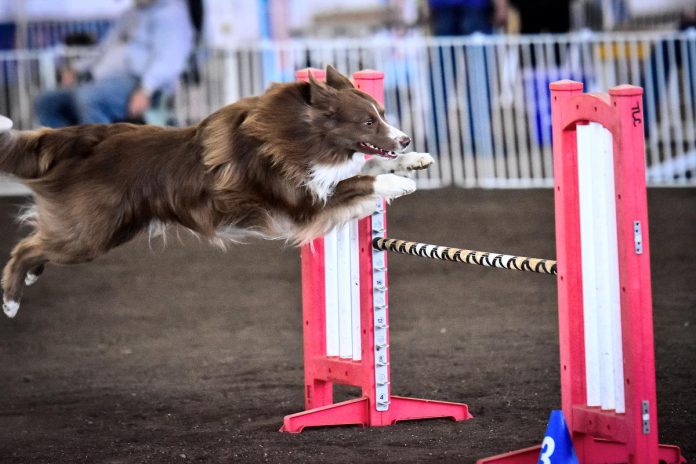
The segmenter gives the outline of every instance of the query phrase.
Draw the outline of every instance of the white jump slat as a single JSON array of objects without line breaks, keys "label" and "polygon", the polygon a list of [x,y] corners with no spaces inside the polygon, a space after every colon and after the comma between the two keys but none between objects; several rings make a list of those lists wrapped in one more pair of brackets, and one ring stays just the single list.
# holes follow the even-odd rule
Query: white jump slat
[{"label": "white jump slat", "polygon": [[597,252],[605,258],[599,261],[604,267],[602,274],[605,282],[602,295],[606,302],[605,307],[610,328],[607,340],[610,344],[608,348],[612,354],[610,361],[613,374],[613,385],[611,385],[611,394],[613,398],[613,408],[619,413],[625,412],[622,338],[619,272],[616,212],[613,146],[613,138],[608,130],[601,127],[600,131],[602,139],[601,162],[601,179],[603,183],[604,200],[600,203],[600,224],[604,227],[600,232],[606,238],[599,243],[605,248]]},{"label": "white jump slat", "polygon": [[327,356],[339,356],[339,327],[338,304],[339,299],[338,290],[338,279],[337,234],[335,228],[324,236],[325,283],[326,331],[326,350]]},{"label": "white jump slat", "polygon": [[591,123],[586,126],[578,126],[578,158],[581,222],[581,239],[583,270],[583,287],[586,365],[587,373],[587,404],[608,410],[625,411],[619,287],[618,261],[613,160],[613,140],[610,132],[597,123]]},{"label": "white jump slat", "polygon": [[597,326],[597,301],[595,265],[595,257],[594,249],[591,245],[595,231],[593,223],[595,219],[592,209],[592,199],[593,195],[591,154],[594,148],[594,143],[595,130],[592,125],[577,126],[578,166],[578,178],[580,205],[581,245],[583,288],[584,322],[585,354],[587,401],[588,406],[601,406],[600,381],[600,359]]},{"label": "white jump slat", "polygon": [[599,344],[601,408],[609,410],[614,409],[615,405],[614,390],[614,376],[613,353],[611,337],[612,333],[612,319],[610,311],[609,298],[610,272],[608,266],[608,233],[605,221],[608,219],[607,203],[614,199],[607,197],[608,192],[607,183],[613,183],[613,178],[610,180],[607,166],[611,167],[611,163],[606,163],[607,159],[611,160],[614,151],[607,145],[607,141],[611,142],[611,136],[607,140],[606,131],[599,125],[591,122],[593,148],[588,152],[591,165],[591,178],[586,180],[592,184],[593,194],[590,200],[591,213],[594,217],[593,225],[594,233],[590,245],[595,255],[593,270],[587,269],[595,274],[595,282],[597,322],[597,336]]},{"label": "white jump slat", "polygon": [[360,295],[360,255],[358,221],[354,220],[349,223],[349,239],[350,259],[351,277],[350,281],[351,289],[351,322],[352,344],[352,359],[356,361],[361,360],[361,329],[360,310],[361,306]]},{"label": "white jump slat", "polygon": [[336,229],[337,237],[337,253],[338,261],[337,266],[338,286],[338,308],[339,330],[339,356],[342,358],[353,358],[352,339],[352,305],[351,298],[352,294],[351,283],[350,231],[350,225],[346,224]]}]

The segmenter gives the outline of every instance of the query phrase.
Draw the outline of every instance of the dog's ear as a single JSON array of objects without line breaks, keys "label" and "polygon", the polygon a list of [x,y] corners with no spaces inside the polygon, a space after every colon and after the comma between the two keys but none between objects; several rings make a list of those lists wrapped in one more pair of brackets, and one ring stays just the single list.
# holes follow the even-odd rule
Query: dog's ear
[{"label": "dog's ear", "polygon": [[339,72],[331,65],[327,65],[326,72],[326,82],[328,86],[338,90],[349,88],[354,88],[353,84],[347,77],[343,75]]},{"label": "dog's ear", "polygon": [[324,107],[330,103],[336,95],[336,91],[332,88],[327,87],[326,85],[316,80],[310,72],[309,77],[309,104],[316,107]]}]

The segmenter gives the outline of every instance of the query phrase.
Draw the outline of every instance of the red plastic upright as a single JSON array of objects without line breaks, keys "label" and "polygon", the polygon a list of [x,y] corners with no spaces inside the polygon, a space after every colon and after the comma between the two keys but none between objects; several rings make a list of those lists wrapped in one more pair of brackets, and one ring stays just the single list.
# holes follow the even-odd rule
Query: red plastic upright
[{"label": "red plastic upright", "polygon": [[[580,462],[589,464],[612,463],[653,464],[663,461],[668,464],[686,463],[678,447],[658,444],[651,287],[644,143],[642,88],[628,85],[613,87],[608,94],[582,94],[583,83],[565,80],[551,83],[556,231],[560,361],[562,408]],[[615,199],[618,249],[625,406],[625,413],[587,406],[584,329],[577,135],[576,126],[595,121],[611,132],[613,138]],[[480,460],[479,464],[529,464],[538,462],[539,446]],[[637,251],[639,238],[643,250]]]},{"label": "red plastic upright", "polygon": [[[286,416],[281,431],[299,433],[306,427],[341,425],[384,426],[393,424],[398,421],[447,417],[457,421],[471,418],[466,404],[391,396],[389,369],[388,312],[386,289],[386,272],[384,272],[384,304],[379,306],[385,320],[375,323],[375,302],[373,296],[372,217],[366,217],[358,222],[360,302],[361,357],[359,361],[326,355],[326,302],[324,272],[324,239],[320,238],[302,248],[303,330],[304,334],[305,398],[306,411]],[[384,100],[383,73],[379,71],[365,70],[353,74],[353,80],[357,88],[369,94],[383,105]],[[362,397],[333,404],[333,383],[357,386],[362,390]],[[317,80],[325,79],[325,71],[316,69],[306,69],[296,72],[297,80],[308,80],[310,71]],[[384,340],[375,341],[376,326],[387,332]],[[387,378],[376,379],[376,369],[378,365]],[[385,224],[385,204],[381,205],[380,220]],[[377,398],[378,386],[381,393]]]}]

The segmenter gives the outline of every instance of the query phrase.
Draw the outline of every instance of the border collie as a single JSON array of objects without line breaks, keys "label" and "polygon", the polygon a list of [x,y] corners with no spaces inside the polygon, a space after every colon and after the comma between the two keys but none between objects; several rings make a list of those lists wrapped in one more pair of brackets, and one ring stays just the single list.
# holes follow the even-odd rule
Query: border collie
[{"label": "border collie", "polygon": [[[23,217],[34,231],[15,246],[2,274],[3,310],[8,317],[16,316],[24,286],[33,285],[47,263],[72,264],[90,261],[148,229],[157,232],[167,225],[179,225],[219,245],[252,237],[279,239],[303,245],[340,224],[373,213],[378,198],[389,200],[415,191],[415,182],[407,177],[411,170],[427,168],[434,160],[427,153],[402,153],[411,142],[408,136],[385,121],[383,108],[373,98],[353,87],[351,81],[329,65],[325,84],[316,81],[275,84],[261,96],[246,98],[222,108],[191,128],[168,128],[120,123],[25,131],[10,130],[11,120],[0,134],[0,170],[15,175],[34,191],[35,205]],[[366,162],[364,154],[375,155]]]}]

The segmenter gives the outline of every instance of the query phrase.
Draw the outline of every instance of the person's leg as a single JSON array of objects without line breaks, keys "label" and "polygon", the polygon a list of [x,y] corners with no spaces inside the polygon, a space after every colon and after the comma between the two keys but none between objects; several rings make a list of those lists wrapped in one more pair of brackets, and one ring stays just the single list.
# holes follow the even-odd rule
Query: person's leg
[{"label": "person's leg", "polygon": [[135,89],[137,82],[136,77],[124,75],[111,77],[92,82],[76,89],[76,99],[79,122],[83,124],[103,124],[125,120],[128,114],[127,108],[130,96]]},{"label": "person's leg", "polygon": [[59,89],[44,92],[39,95],[34,103],[34,107],[37,118],[41,125],[53,128],[63,127],[77,124],[78,122],[75,104],[75,95],[71,89]]}]

